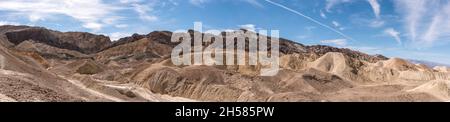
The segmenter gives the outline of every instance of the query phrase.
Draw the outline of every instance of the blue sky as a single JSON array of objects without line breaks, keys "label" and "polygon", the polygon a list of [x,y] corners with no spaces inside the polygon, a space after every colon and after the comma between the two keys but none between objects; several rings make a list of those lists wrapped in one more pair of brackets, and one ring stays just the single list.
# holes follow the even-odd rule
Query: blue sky
[{"label": "blue sky", "polygon": [[372,54],[381,54],[391,57],[397,57],[432,61],[442,63],[450,64],[450,0],[445,0],[0,0],[0,24],[40,26],[62,31],[83,31],[107,35],[114,39],[137,33],[145,34],[155,30],[176,30],[193,28],[193,22],[203,22],[204,30],[215,29],[222,30],[237,29],[241,28],[254,29],[280,30],[280,36],[301,43],[310,45],[318,44],[349,48]]}]

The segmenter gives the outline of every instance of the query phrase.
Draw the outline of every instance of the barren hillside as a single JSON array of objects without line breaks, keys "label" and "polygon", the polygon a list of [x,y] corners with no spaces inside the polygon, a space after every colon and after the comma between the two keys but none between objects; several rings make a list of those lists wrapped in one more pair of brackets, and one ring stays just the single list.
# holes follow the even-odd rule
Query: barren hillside
[{"label": "barren hillside", "polygon": [[0,54],[3,60],[0,72],[0,101],[113,101],[117,102],[126,101],[238,101],[242,102],[253,101],[263,102],[270,101],[287,101],[291,102],[306,101],[438,101],[450,101],[449,93],[450,70],[445,66],[431,68],[424,65],[411,63],[406,60],[395,58],[389,59],[381,55],[370,55],[356,51],[320,45],[308,46],[284,39],[280,39],[280,64],[281,70],[276,76],[257,76],[260,66],[233,65],[221,66],[174,66],[170,59],[171,50],[179,43],[170,42],[172,32],[164,31],[157,31],[144,35],[136,34],[113,42],[105,36],[81,32],[60,32],[43,28],[22,26],[0,26]]}]

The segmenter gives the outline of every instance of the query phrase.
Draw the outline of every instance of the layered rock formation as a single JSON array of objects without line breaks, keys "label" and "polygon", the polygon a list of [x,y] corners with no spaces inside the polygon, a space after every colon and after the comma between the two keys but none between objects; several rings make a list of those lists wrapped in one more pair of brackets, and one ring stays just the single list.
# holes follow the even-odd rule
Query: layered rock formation
[{"label": "layered rock formation", "polygon": [[[0,52],[2,63],[0,74],[0,101],[294,101],[448,101],[448,83],[450,76],[448,68],[444,67],[436,67],[432,69],[424,65],[411,63],[406,60],[395,58],[389,59],[381,55],[370,55],[348,49],[344,49],[320,45],[308,46],[284,39],[280,39],[280,71],[277,75],[269,77],[258,76],[261,65],[253,66],[244,65],[210,66],[197,65],[187,66],[174,66],[170,59],[171,50],[179,43],[170,41],[172,32],[164,31],[157,31],[144,35],[135,34],[112,42],[106,36],[77,32],[60,32],[37,27],[17,26],[0,26]],[[191,35],[197,32],[190,30]],[[208,46],[207,42],[202,46]]]},{"label": "layered rock formation", "polygon": [[82,53],[89,54],[95,53],[99,51],[107,46],[111,43],[109,37],[87,33],[81,32],[66,32],[64,33],[46,29],[44,28],[32,27],[26,28],[16,29],[12,31],[8,31],[4,33],[7,39],[12,43],[16,45],[28,40],[32,40],[37,42],[46,44],[50,46],[77,51]]}]

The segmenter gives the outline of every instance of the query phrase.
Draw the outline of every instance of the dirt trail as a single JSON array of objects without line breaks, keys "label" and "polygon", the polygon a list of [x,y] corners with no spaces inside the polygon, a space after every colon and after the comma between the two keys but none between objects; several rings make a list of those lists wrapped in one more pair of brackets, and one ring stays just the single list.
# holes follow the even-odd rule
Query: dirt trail
[{"label": "dirt trail", "polygon": [[128,90],[133,92],[133,93],[138,95],[149,101],[156,102],[161,102],[165,101],[170,102],[193,102],[196,100],[188,99],[189,98],[174,97],[166,95],[162,95],[153,93],[149,90],[145,88],[143,88],[137,85],[133,84],[117,84],[111,83],[114,81],[97,80],[103,83],[100,85],[102,85],[110,88]]},{"label": "dirt trail", "polygon": [[125,102],[125,101],[116,97],[105,94],[94,90],[88,88],[79,81],[77,80],[72,79],[68,79],[66,78],[69,82],[83,90],[84,90],[98,97],[103,98],[116,102]]}]

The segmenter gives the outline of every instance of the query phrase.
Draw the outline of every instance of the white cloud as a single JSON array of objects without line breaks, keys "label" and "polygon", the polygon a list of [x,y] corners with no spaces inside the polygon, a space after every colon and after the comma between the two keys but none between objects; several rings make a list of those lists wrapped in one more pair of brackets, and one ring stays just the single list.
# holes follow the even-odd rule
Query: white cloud
[{"label": "white cloud", "polygon": [[333,26],[338,29],[342,31],[343,30],[345,30],[345,28],[341,26],[341,24],[336,21],[332,21]]},{"label": "white cloud", "polygon": [[347,46],[347,40],[345,39],[335,39],[333,40],[322,40],[321,43],[326,44],[332,44],[343,47]]},{"label": "white cloud", "polygon": [[0,21],[0,26],[5,25],[21,25],[19,23],[15,22],[4,21]]},{"label": "white cloud", "polygon": [[101,28],[104,26],[102,24],[93,22],[91,23],[86,23],[82,25],[84,27],[90,29],[94,31],[98,31],[102,29]]},{"label": "white cloud", "polygon": [[327,12],[331,12],[331,9],[335,6],[339,4],[351,2],[353,0],[327,0],[326,3],[326,7],[325,8]]},{"label": "white cloud", "polygon": [[442,18],[444,18],[440,15],[438,15],[434,17],[428,28],[423,37],[422,36],[423,41],[430,42],[434,41],[435,39],[436,41],[436,37],[437,39],[440,33],[437,31],[444,31],[442,30],[437,30],[439,25],[438,24],[442,23]]},{"label": "white cloud", "polygon": [[354,39],[347,35],[332,27],[328,26],[328,25],[318,21],[317,20],[310,17],[300,12],[286,6],[276,2],[274,2],[271,0],[264,0],[267,2],[273,5],[277,6],[286,10],[300,16],[305,18],[306,19],[328,29],[346,38],[350,40],[355,41]]},{"label": "white cloud", "polygon": [[137,3],[133,3],[135,4],[132,4],[133,8],[139,15],[140,19],[147,21],[154,21],[158,20],[158,17],[156,16],[150,15],[146,13],[151,13],[153,11],[153,7],[152,9],[151,5],[142,5]]},{"label": "white cloud", "polygon": [[107,18],[105,18],[100,21],[103,23],[109,25],[115,25],[113,24],[117,23],[117,21],[123,19],[123,17],[117,16],[110,16]]},{"label": "white cloud", "polygon": [[257,1],[259,0],[244,0],[244,1],[249,3],[254,6],[259,7],[263,7],[263,5],[262,4]]},{"label": "white cloud", "polygon": [[190,3],[197,6],[201,6],[203,4],[207,2],[209,2],[209,0],[189,0]]},{"label": "white cloud", "polygon": [[376,17],[377,18],[379,19],[380,17],[381,10],[380,9],[380,5],[377,0],[368,0],[368,1],[371,6]]},{"label": "white cloud", "polygon": [[90,29],[93,31],[98,31],[105,27],[110,26],[120,28],[124,28],[124,25],[117,25],[118,21],[124,18],[119,11],[126,10],[133,10],[137,13],[139,18],[145,21],[154,21],[158,20],[158,17],[154,15],[151,15],[155,6],[162,4],[166,5],[168,3],[172,4],[176,4],[176,2],[172,0],[161,2],[157,0],[153,1],[135,0],[119,0],[115,3],[108,3],[104,0],[0,0],[0,11],[9,11],[7,13],[15,16],[19,15],[27,18],[32,23],[39,21],[43,21],[55,19],[62,19],[57,15],[67,16],[81,22],[81,26],[85,28]]},{"label": "white cloud", "polygon": [[168,5],[175,5],[175,7],[178,3],[172,0],[163,1],[155,0],[151,1],[139,0],[120,0],[120,3],[128,5],[130,5],[132,9],[133,10],[137,13],[140,19],[144,21],[148,21],[150,22],[157,21],[159,18],[156,16],[151,14],[154,12],[154,8],[158,6],[161,7],[165,7]]},{"label": "white cloud", "polygon": [[227,32],[233,32],[237,30],[232,29],[225,29],[222,31]]},{"label": "white cloud", "polygon": [[421,48],[425,47],[430,47],[434,46],[437,42],[448,42],[450,38],[450,1],[446,1],[414,0],[397,0],[395,2],[397,11],[403,16],[404,24],[409,40],[413,43],[414,46]]},{"label": "white cloud", "polygon": [[119,0],[120,3],[126,4],[131,3],[135,3],[142,2],[142,0]]},{"label": "white cloud", "polygon": [[402,42],[400,36],[400,32],[399,32],[392,28],[387,28],[389,29],[385,29],[384,32],[386,34],[394,38],[396,42],[400,45],[402,44]]},{"label": "white cloud", "polygon": [[371,6],[375,16],[375,20],[372,21],[369,26],[372,27],[377,28],[382,26],[386,23],[382,20],[381,19],[380,15],[381,13],[381,6],[378,2],[377,0],[367,0]]},{"label": "white cloud", "polygon": [[10,11],[15,14],[18,14],[27,16],[31,22],[41,21],[51,17],[55,15],[65,15],[73,18],[83,23],[83,27],[91,29],[100,29],[107,23],[101,22],[105,19],[110,19],[113,17],[113,13],[120,8],[116,6],[104,3],[100,0],[88,0],[90,1],[82,0],[2,0],[0,3],[0,10],[6,11]]},{"label": "white cloud", "polygon": [[297,38],[302,40],[305,39],[309,38],[311,36],[309,35],[301,35],[297,36]]},{"label": "white cloud", "polygon": [[340,23],[339,23],[336,21],[332,21],[332,24],[336,27],[340,27]]},{"label": "white cloud", "polygon": [[114,26],[117,28],[126,28],[130,25],[124,24],[119,24]]},{"label": "white cloud", "polygon": [[[258,1],[263,1],[261,0],[236,0],[234,1],[245,2],[254,6],[259,7],[265,7]],[[199,7],[203,7],[203,3],[204,4],[212,1],[210,0],[189,0],[189,4],[190,3],[194,5]],[[235,0],[231,0],[233,1]]]},{"label": "white cloud", "polygon": [[320,11],[320,16],[325,19],[327,18],[326,14],[321,10]]},{"label": "white cloud", "polygon": [[430,23],[422,37],[422,40],[426,42],[427,43],[434,43],[435,41],[444,40],[449,40],[450,38],[450,2],[448,2],[446,6],[445,4],[445,7],[441,8],[440,12],[437,13],[430,21]]},{"label": "white cloud", "polygon": [[[367,0],[367,1],[371,6],[371,8],[373,11],[376,19],[371,22],[369,26],[372,27],[380,27],[384,25],[385,23],[385,22],[381,20],[381,15],[380,17],[381,11],[381,6],[377,0]],[[349,3],[355,1],[353,0],[327,0],[325,10],[330,13],[332,12],[332,8],[340,4]],[[327,18],[326,15],[326,14],[321,11],[320,14],[322,18]]]},{"label": "white cloud", "polygon": [[397,8],[401,9],[401,11],[405,13],[402,14],[405,14],[406,27],[409,32],[410,37],[412,41],[416,41],[417,33],[416,31],[418,26],[424,15],[426,8],[425,3],[426,5],[426,0],[398,0],[397,2],[396,0]]},{"label": "white cloud", "polygon": [[256,31],[256,26],[253,24],[246,24],[244,25],[240,25],[239,27],[243,29],[245,29],[251,31]]},{"label": "white cloud", "polygon": [[131,33],[117,32],[109,34],[109,36],[112,41],[116,41],[120,39],[121,38],[126,37],[132,35]]},{"label": "white cloud", "polygon": [[[384,54],[387,52],[391,52],[399,49],[397,48],[392,48],[384,47],[380,47],[364,46],[348,46],[344,48],[347,48],[358,51],[366,53],[370,55],[383,54]],[[385,56],[387,55],[383,55]]]},{"label": "white cloud", "polygon": [[306,26],[308,27],[304,27],[304,29],[310,32],[311,31],[317,28],[316,26]]},{"label": "white cloud", "polygon": [[379,27],[383,26],[385,23],[386,22],[378,19],[375,19],[377,20],[372,20],[374,21],[370,22],[369,26],[372,27],[376,28]]},{"label": "white cloud", "polygon": [[312,26],[306,26],[308,27],[304,27],[304,29],[306,32],[301,35],[297,36],[297,38],[302,40],[307,39],[313,36],[314,34],[313,30],[317,28],[318,27]]}]

